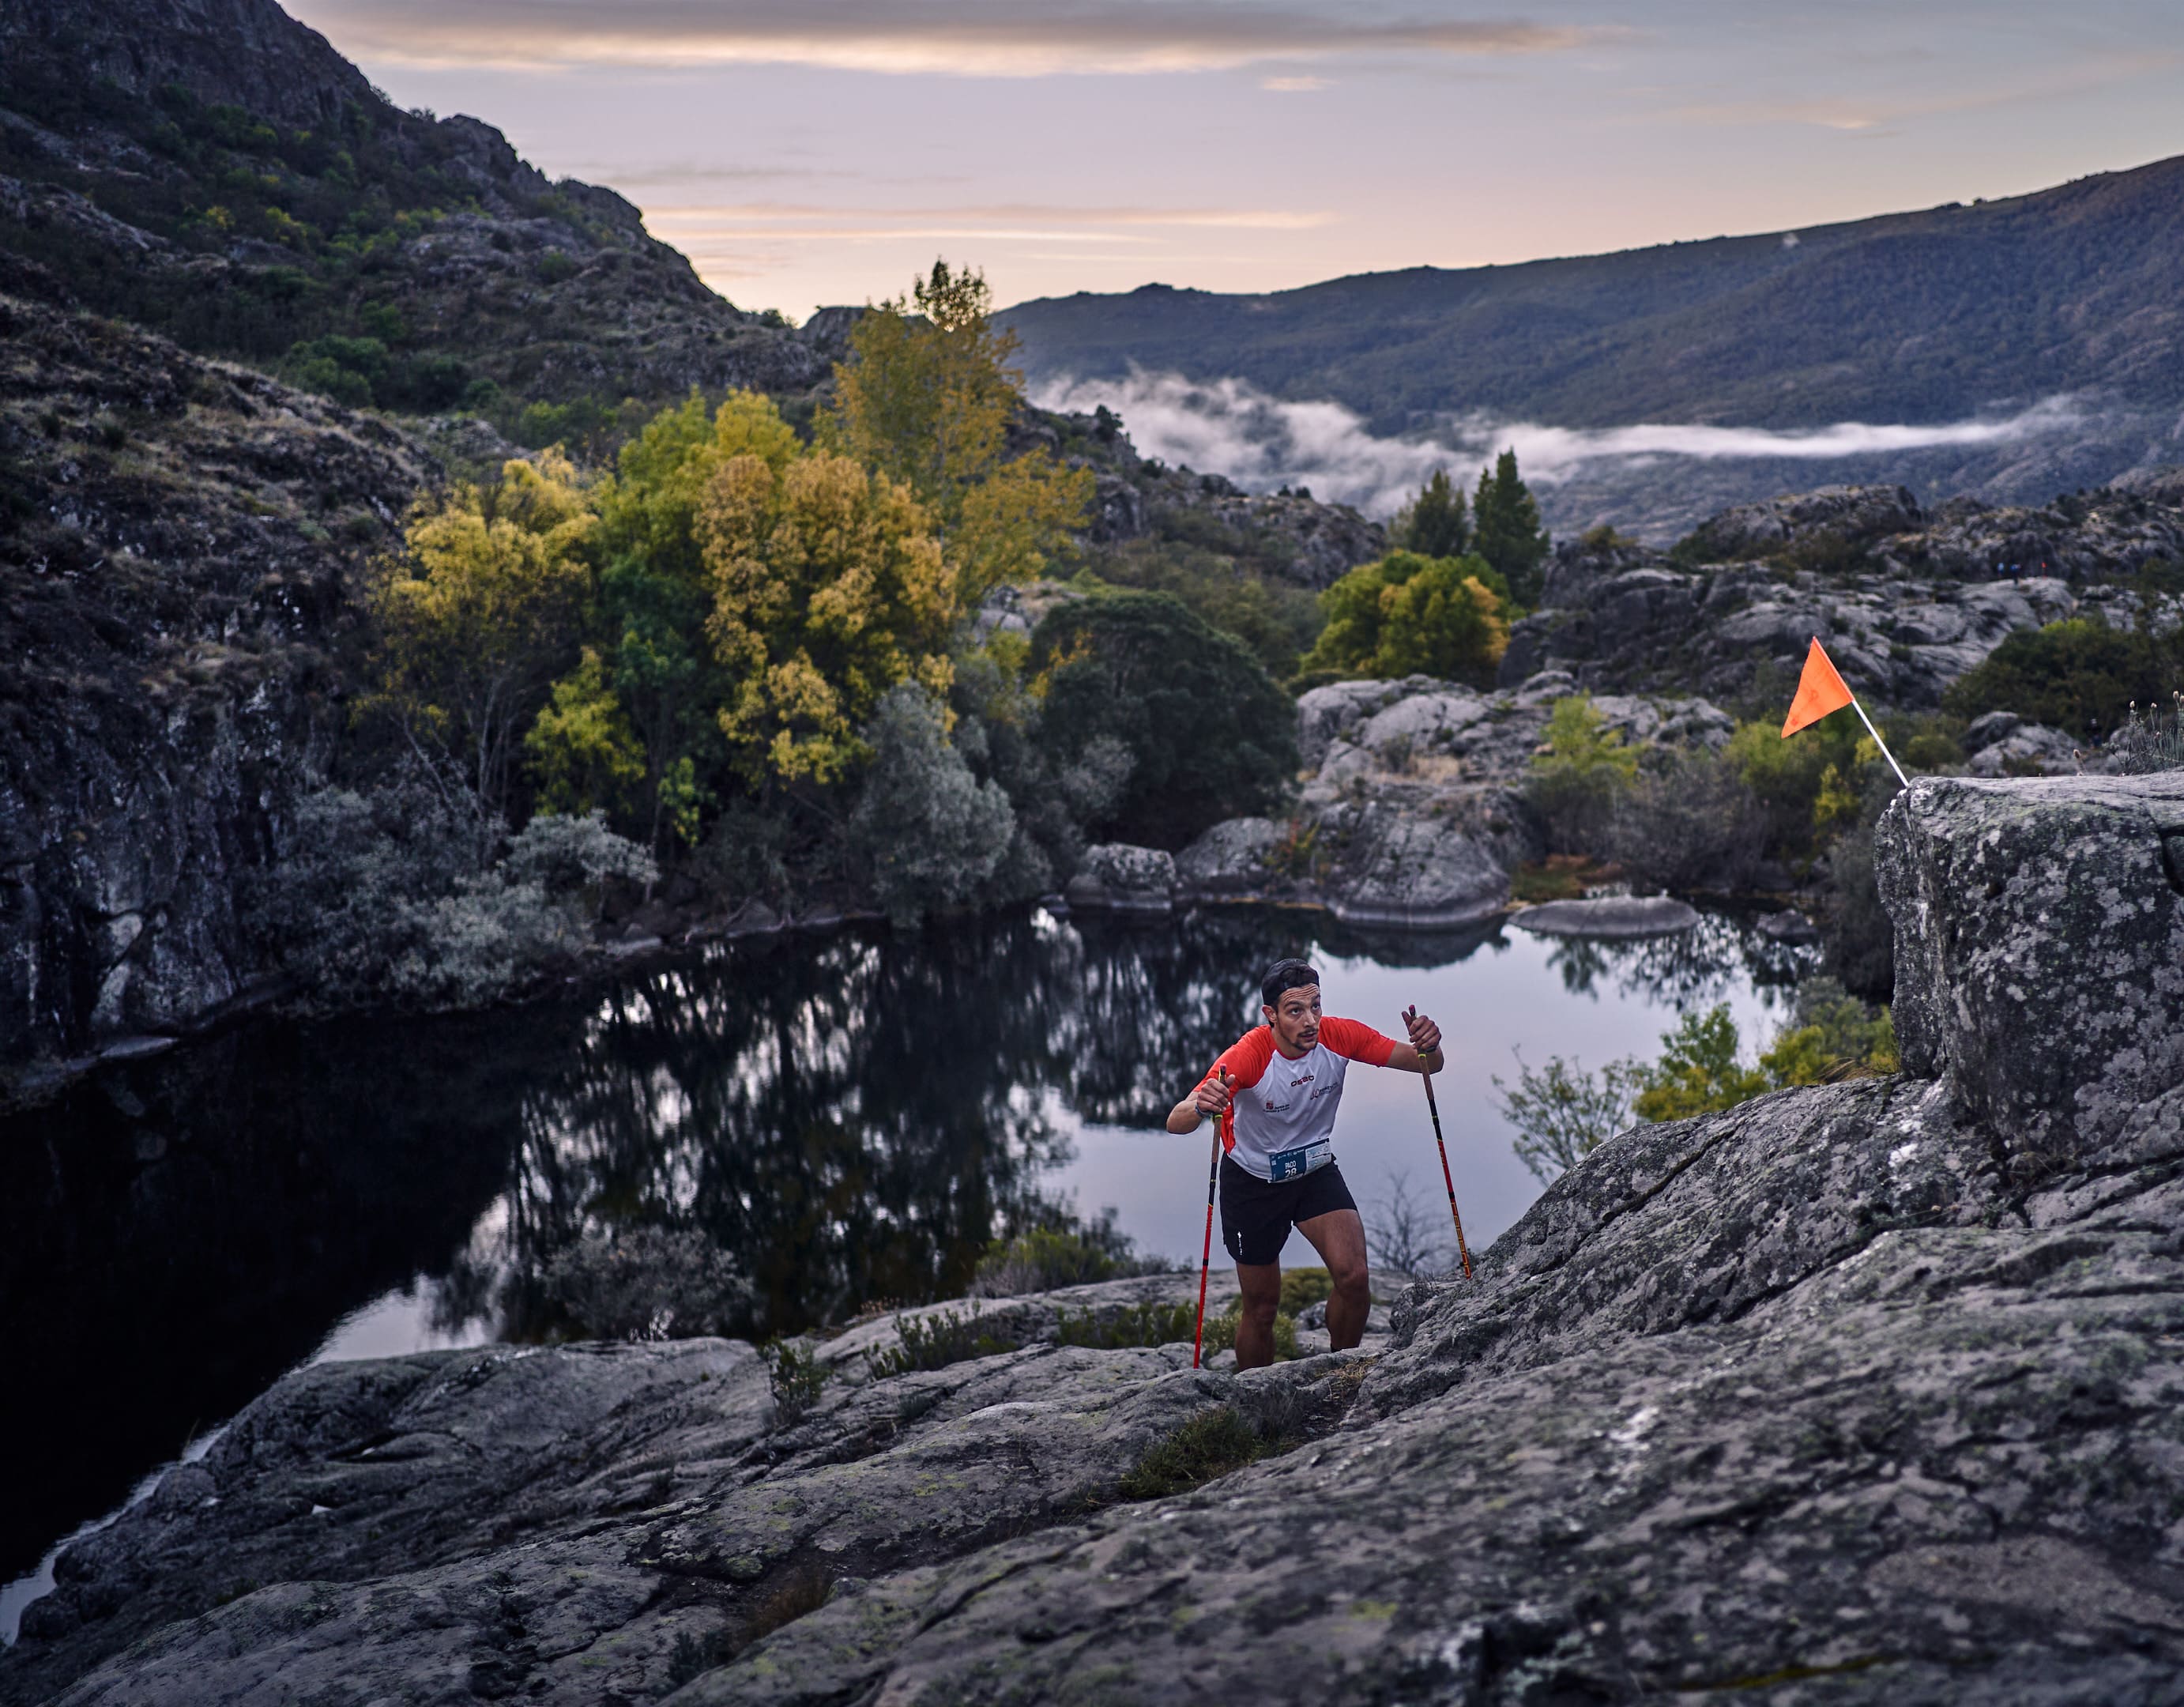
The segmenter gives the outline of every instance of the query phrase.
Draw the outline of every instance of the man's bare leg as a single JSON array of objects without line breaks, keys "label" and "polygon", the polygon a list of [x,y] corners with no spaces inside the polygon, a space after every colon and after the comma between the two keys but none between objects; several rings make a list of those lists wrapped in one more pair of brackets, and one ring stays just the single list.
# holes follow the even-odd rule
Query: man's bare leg
[{"label": "man's bare leg", "polygon": [[[1328,1305],[1327,1321],[1332,1350],[1356,1347],[1362,1339],[1370,1307],[1368,1269],[1362,1222],[1356,1209],[1340,1209],[1297,1223],[1296,1228],[1317,1249],[1328,1269],[1334,1288]],[[1274,1297],[1279,1301],[1279,1275],[1277,1271]]]},{"label": "man's bare leg", "polygon": [[1273,1328],[1279,1302],[1281,1269],[1278,1263],[1261,1265],[1235,1264],[1235,1269],[1242,1292],[1242,1306],[1235,1346],[1239,1370],[1270,1365],[1273,1354]]}]

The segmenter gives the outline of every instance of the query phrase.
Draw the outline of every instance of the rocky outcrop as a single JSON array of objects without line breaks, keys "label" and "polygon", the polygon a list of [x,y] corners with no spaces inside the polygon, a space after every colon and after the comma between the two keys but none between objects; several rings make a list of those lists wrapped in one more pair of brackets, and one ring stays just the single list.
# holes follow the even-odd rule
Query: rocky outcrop
[{"label": "rocky outcrop", "polygon": [[[1522,791],[1556,699],[1578,690],[1568,673],[1545,672],[1516,689],[1488,694],[1425,677],[1332,683],[1310,690],[1299,699],[1299,745],[1306,769],[1293,820],[1240,819],[1217,825],[1175,857],[1179,895],[1192,901],[1251,901],[1324,906],[1345,923],[1443,929],[1474,923],[1509,906],[1509,870],[1540,851]],[[1636,746],[1720,748],[1735,727],[1729,715],[1704,700],[1602,695],[1593,702],[1605,725]]]},{"label": "rocky outcrop", "polygon": [[[1880,824],[1883,886],[1896,918],[1903,1076],[1772,1093],[1718,1116],[1634,1129],[1562,1177],[1462,1280],[1412,1287],[1377,1358],[1321,1356],[1249,1375],[1189,1370],[1184,1347],[1099,1351],[1040,1340],[1059,1304],[1112,1315],[1133,1300],[1188,1296],[1188,1276],[994,1307],[994,1350],[939,1370],[886,1375],[864,1358],[899,1342],[892,1323],[872,1323],[822,1352],[838,1372],[809,1418],[781,1414],[749,1351],[731,1343],[488,1350],[310,1369],[288,1378],[114,1527],[70,1548],[0,1673],[8,1700],[157,1703],[218,1699],[647,1698],[689,1704],[1043,1699],[1620,1703],[1665,1699],[1906,1704],[2159,1702],[2184,1688],[2184,908],[2170,846],[2184,827],[2184,784],[2172,778],[1918,783]],[[1225,1409],[1278,1449],[1198,1492],[1118,1503],[1124,1472],[1184,1422]]]},{"label": "rocky outcrop", "polygon": [[1671,554],[1618,542],[1563,543],[1546,573],[1540,610],[1514,625],[1499,679],[1514,686],[1542,669],[1563,668],[1588,689],[1697,692],[1720,699],[1747,694],[1764,670],[1793,683],[1811,637],[1819,638],[1853,687],[1883,703],[1913,708],[1936,706],[1947,688],[2017,630],[2082,615],[2127,628],[2142,619],[2138,593],[2118,582],[2158,560],[2184,560],[2184,508],[2155,495],[2113,491],[2059,499],[2042,510],[1997,510],[1963,499],[1922,513],[1903,488],[1833,488],[1736,508],[1710,519]]},{"label": "rocky outcrop", "polygon": [[2012,1169],[2040,1177],[2069,1167],[2136,1168],[2184,1152],[2184,773],[2143,778],[2060,778],[2024,782],[1920,779],[1890,808],[1890,830],[1878,844],[1877,871],[1897,934],[1897,1036],[1907,1070],[1947,1078],[1971,1118],[1991,1132]]},{"label": "rocky outcrop", "polygon": [[246,992],[254,971],[237,919],[238,884],[269,856],[280,817],[298,789],[322,781],[348,721],[341,655],[354,629],[356,577],[437,463],[422,442],[382,422],[111,323],[0,297],[0,465],[16,519],[0,546],[7,600],[0,608],[0,1060],[75,1056],[199,1023]]},{"label": "rocky outcrop", "polygon": [[1078,873],[1068,884],[1064,897],[1071,908],[1144,913],[1165,913],[1172,911],[1177,886],[1176,861],[1165,851],[1120,844],[1103,844],[1087,849]]}]

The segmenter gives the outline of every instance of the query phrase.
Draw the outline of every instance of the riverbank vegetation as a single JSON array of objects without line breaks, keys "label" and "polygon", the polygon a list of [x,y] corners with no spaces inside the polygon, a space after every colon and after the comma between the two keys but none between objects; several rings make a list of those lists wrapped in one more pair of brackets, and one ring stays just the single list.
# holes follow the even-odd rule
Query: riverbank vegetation
[{"label": "riverbank vegetation", "polygon": [[1756,1059],[1747,1058],[1737,1027],[1726,1005],[1688,1012],[1662,1039],[1662,1053],[1651,1062],[1629,1057],[1592,1069],[1555,1056],[1536,1068],[1519,1060],[1514,1084],[1494,1076],[1502,1114],[1515,1130],[1514,1152],[1544,1185],[1573,1166],[1602,1142],[1637,1122],[1663,1122],[1724,1110],[1769,1091],[1896,1072],[1898,1063],[1891,1009],[1862,1001],[1832,978],[1811,977],[1798,986],[1789,1018]]},{"label": "riverbank vegetation", "polygon": [[[454,482],[419,505],[368,588],[370,691],[359,700],[356,773],[298,813],[255,920],[291,973],[331,999],[483,1000],[570,943],[570,896],[545,889],[524,862],[539,840],[585,847],[580,890],[614,880],[722,911],[755,901],[780,911],[876,904],[898,922],[1035,895],[1067,880],[1087,839],[1121,837],[1175,847],[1218,818],[1277,807],[1297,767],[1290,704],[1254,649],[1164,591],[1077,585],[1027,634],[975,620],[995,588],[1039,582],[1071,556],[1093,480],[1042,446],[1011,451],[1009,425],[1022,403],[1009,336],[993,328],[983,279],[944,264],[860,320],[829,404],[801,432],[768,398],[746,391],[660,410],[622,445],[610,469],[585,469],[553,449]],[[463,912],[465,941],[493,944],[454,966],[415,947],[435,912]]]}]

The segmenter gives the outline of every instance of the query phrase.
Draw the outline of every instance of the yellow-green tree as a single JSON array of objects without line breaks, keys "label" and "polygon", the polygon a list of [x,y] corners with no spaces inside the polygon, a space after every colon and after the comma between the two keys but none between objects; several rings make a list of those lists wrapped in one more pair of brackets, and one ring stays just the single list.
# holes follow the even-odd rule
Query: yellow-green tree
[{"label": "yellow-green tree", "polygon": [[858,734],[888,688],[911,678],[944,695],[953,678],[948,646],[962,604],[927,511],[905,484],[830,451],[794,455],[792,438],[788,452],[755,450],[727,458],[712,472],[698,502],[697,535],[713,594],[707,633],[734,683],[717,718],[740,770],[754,782],[772,776],[832,782],[863,751]]},{"label": "yellow-green tree", "polygon": [[366,704],[389,715],[441,785],[466,796],[462,803],[480,829],[476,858],[490,859],[520,740],[571,649],[591,581],[590,557],[599,526],[589,493],[566,458],[550,452],[505,463],[496,483],[458,484],[415,509],[405,527],[405,551],[382,565],[367,597],[378,631],[376,691]]},{"label": "yellow-green tree", "polygon": [[1089,471],[1067,469],[1043,449],[1006,458],[1008,420],[1021,404],[1021,376],[1010,365],[1018,341],[991,323],[990,293],[981,274],[937,261],[929,276],[916,280],[909,298],[886,300],[863,316],[852,335],[852,359],[836,368],[837,404],[821,423],[821,442],[907,488],[930,512],[962,600],[970,604],[994,585],[1035,578],[1074,527],[1082,526],[1095,485]]},{"label": "yellow-green tree", "polygon": [[1348,572],[1319,596],[1328,623],[1300,670],[1390,679],[1419,672],[1490,688],[1509,637],[1505,607],[1506,589],[1490,566],[1477,557],[1429,558],[1405,550]]}]

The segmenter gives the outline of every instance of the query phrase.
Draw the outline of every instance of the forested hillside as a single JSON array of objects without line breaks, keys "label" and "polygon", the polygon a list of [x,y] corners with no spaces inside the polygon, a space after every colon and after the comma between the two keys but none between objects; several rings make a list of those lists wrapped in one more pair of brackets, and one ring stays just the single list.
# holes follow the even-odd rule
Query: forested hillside
[{"label": "forested hillside", "polygon": [[1360,275],[1265,296],[1222,295],[1151,284],[1126,294],[1042,298],[1008,310],[1033,377],[1119,375],[1131,365],[1201,378],[1238,377],[1280,397],[1341,400],[1385,434],[1443,410],[1479,410],[1576,427],[1662,421],[1804,427],[1847,419],[1930,422],[2064,391],[2093,391],[2123,403],[2171,405],[2184,389],[2184,315],[2175,286],[2184,263],[2184,156],[2003,201],[1938,208],[1839,225],[1505,266]]},{"label": "forested hillside", "polygon": [[267,0],[206,0],[186,7],[147,0],[0,0],[0,288],[132,320],[198,351],[265,366],[348,404],[411,410],[482,410],[530,443],[611,430],[625,399],[656,405],[696,386],[805,391],[827,373],[827,321],[801,337],[774,315],[743,312],[703,285],[682,254],[649,236],[635,208],[610,191],[539,174],[489,125],[396,109],[326,42]]}]

